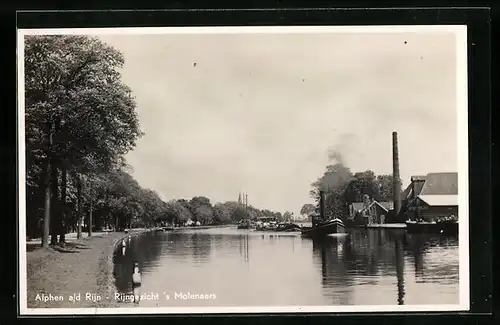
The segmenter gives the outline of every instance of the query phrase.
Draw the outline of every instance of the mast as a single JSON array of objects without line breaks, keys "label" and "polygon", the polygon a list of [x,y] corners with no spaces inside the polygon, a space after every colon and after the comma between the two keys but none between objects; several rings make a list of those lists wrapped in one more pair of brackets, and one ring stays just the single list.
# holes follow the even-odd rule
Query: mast
[{"label": "mast", "polygon": [[325,206],[324,191],[320,189],[319,194],[320,213],[320,217],[321,221],[324,221],[325,219]]}]

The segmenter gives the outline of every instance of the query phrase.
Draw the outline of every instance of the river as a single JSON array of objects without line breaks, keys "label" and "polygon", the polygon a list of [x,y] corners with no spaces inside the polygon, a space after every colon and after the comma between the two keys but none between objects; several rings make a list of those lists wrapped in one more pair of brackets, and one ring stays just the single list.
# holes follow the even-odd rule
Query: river
[{"label": "river", "polygon": [[[118,293],[143,295],[138,302],[121,298],[123,306],[160,307],[211,307],[257,306],[392,305],[415,304],[459,304],[459,260],[458,239],[450,237],[410,234],[403,230],[389,229],[352,229],[346,234],[329,236],[321,240],[302,238],[299,233],[271,233],[225,227],[226,228],[193,229],[170,232],[147,233],[131,240],[127,245],[124,256],[120,248],[114,255],[115,284]],[[132,285],[132,275],[134,263],[138,263],[141,274],[142,285],[134,289]]]}]

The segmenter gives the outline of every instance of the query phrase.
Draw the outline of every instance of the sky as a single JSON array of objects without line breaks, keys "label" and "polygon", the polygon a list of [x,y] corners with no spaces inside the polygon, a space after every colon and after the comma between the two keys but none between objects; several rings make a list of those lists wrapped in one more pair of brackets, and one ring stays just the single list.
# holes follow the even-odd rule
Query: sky
[{"label": "sky", "polygon": [[125,62],[122,72],[123,81],[132,89],[142,129],[145,134],[126,158],[133,169],[133,175],[143,187],[155,189],[164,200],[207,196],[212,203],[237,200],[239,192],[247,192],[249,204],[261,209],[299,214],[302,204],[314,202],[309,195],[311,184],[324,173],[330,151],[339,151],[345,164],[354,172],[372,170],[377,174],[392,174],[392,131],[398,131],[401,178],[405,186],[412,175],[424,175],[430,172],[457,172],[456,36],[448,32],[379,33],[246,34],[100,35],[101,39],[124,54]]}]

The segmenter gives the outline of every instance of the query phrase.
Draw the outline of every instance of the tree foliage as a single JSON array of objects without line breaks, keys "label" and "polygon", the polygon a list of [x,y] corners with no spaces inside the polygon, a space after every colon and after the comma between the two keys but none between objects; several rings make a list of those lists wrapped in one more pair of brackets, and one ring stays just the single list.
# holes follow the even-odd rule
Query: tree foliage
[{"label": "tree foliage", "polygon": [[303,205],[300,211],[300,214],[305,217],[307,217],[313,213],[314,213],[315,209],[315,206],[313,204],[307,203]]},{"label": "tree foliage", "polygon": [[[58,227],[58,231],[62,236],[66,229],[66,216],[60,217],[61,210],[71,207],[71,202],[66,205],[67,194],[64,198],[56,197],[60,185],[58,181],[59,175],[72,175],[74,181],[64,185],[60,193],[72,193],[71,187],[82,175],[93,184],[99,184],[99,175],[123,164],[125,154],[135,147],[135,142],[142,134],[139,128],[139,121],[135,110],[136,106],[130,90],[121,80],[120,69],[124,62],[122,54],[98,39],[85,36],[63,35],[50,36],[26,36],[24,49],[25,85],[25,123],[27,176],[28,193],[33,196],[36,208],[31,208],[27,218],[37,219],[40,213],[39,207],[44,205],[39,199],[46,193],[52,196],[53,203],[59,200],[65,204],[49,205],[45,203],[45,222]],[[49,179],[52,179],[53,189],[49,187]],[[89,187],[88,191],[95,191],[94,187]]]},{"label": "tree foliage", "polygon": [[208,198],[202,196],[165,202],[154,190],[142,188],[129,172],[125,160],[125,155],[134,148],[137,140],[142,134],[136,109],[136,103],[128,86],[122,82],[120,71],[124,63],[124,56],[118,51],[97,38],[74,35],[26,36],[24,49],[25,87],[26,189],[27,197],[27,226],[28,236],[41,236],[43,228],[43,244],[47,244],[48,232],[42,224],[50,225],[53,244],[58,236],[63,243],[65,232],[79,230],[84,225],[93,229],[113,227],[118,230],[129,227],[148,226],[159,222],[184,223],[189,220],[206,224],[213,224],[235,222],[244,218],[272,215],[281,217],[280,213],[261,210],[235,202],[218,203],[213,206]]},{"label": "tree foliage", "polygon": [[[310,192],[311,196],[316,201],[314,212],[319,215],[319,191],[324,191],[325,195],[326,217],[329,218],[337,217],[343,219],[347,218],[349,205],[355,202],[363,202],[364,196],[380,201],[392,201],[393,193],[393,175],[376,175],[373,171],[369,170],[361,172],[352,173],[349,168],[340,163],[332,165],[328,165],[323,175],[317,181],[312,184],[312,188]],[[301,210],[301,214],[311,213],[311,205],[305,204]]]}]

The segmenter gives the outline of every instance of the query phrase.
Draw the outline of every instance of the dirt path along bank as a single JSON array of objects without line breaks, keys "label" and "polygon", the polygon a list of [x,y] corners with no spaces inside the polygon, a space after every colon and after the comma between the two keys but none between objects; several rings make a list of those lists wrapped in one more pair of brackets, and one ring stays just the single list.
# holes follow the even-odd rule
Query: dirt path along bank
[{"label": "dirt path along bank", "polygon": [[114,284],[112,271],[113,245],[127,234],[121,233],[101,233],[78,240],[72,240],[63,248],[50,248],[46,249],[38,247],[28,246],[27,253],[27,308],[77,308],[110,307],[113,302],[110,296],[114,288]]}]

